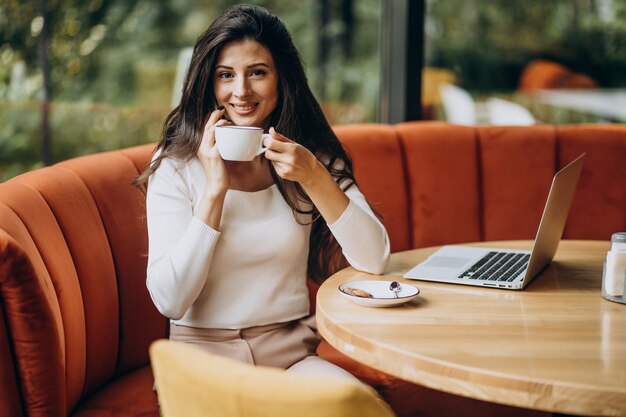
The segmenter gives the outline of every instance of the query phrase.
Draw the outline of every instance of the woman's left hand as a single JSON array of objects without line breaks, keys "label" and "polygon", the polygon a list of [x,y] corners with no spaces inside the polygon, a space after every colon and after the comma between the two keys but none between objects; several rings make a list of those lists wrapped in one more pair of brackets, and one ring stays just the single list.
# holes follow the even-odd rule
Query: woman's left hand
[{"label": "woman's left hand", "polygon": [[319,160],[305,147],[276,132],[274,128],[270,128],[269,133],[271,137],[264,140],[264,145],[268,148],[265,154],[266,158],[271,161],[277,174],[283,179],[298,182],[304,186],[309,182],[313,181],[322,166]]},{"label": "woman's left hand", "polygon": [[302,187],[327,223],[334,223],[346,209],[349,203],[348,197],[341,189],[321,162],[305,147],[276,132],[272,127],[269,132],[271,138],[264,139],[264,145],[269,148],[265,153],[267,159],[271,161],[277,174],[283,179],[299,182]]}]

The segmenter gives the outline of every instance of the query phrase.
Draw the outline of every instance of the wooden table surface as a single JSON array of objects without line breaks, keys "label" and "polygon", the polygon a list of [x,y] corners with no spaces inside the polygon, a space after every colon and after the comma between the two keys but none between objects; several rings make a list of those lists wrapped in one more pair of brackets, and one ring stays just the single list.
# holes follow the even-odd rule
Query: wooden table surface
[{"label": "wooden table surface", "polygon": [[[402,279],[402,274],[432,253],[437,248],[427,248],[393,254],[386,274],[382,276],[371,275],[347,268],[330,277],[320,288],[317,298],[317,318],[319,329],[324,338],[336,348],[356,360],[386,373],[430,388],[481,400],[539,410],[580,415],[626,416],[626,306],[601,298],[601,270],[610,242],[563,240],[560,245],[553,263],[524,290],[516,291]],[[418,286],[422,292],[417,298],[403,305],[387,308],[376,308],[360,306],[340,296],[336,287],[347,280],[393,280]],[[532,241],[478,242],[471,245],[530,249]]]}]

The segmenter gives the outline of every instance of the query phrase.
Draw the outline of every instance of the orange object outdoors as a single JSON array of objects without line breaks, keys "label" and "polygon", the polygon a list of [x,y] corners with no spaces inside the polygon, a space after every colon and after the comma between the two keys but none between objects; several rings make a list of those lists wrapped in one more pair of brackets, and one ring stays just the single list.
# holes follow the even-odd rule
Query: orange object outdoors
[{"label": "orange object outdoors", "polygon": [[574,72],[565,66],[556,62],[545,60],[533,60],[526,66],[521,75],[519,83],[519,90],[526,91],[545,89],[569,89],[596,88],[597,84],[593,79],[586,75]]}]

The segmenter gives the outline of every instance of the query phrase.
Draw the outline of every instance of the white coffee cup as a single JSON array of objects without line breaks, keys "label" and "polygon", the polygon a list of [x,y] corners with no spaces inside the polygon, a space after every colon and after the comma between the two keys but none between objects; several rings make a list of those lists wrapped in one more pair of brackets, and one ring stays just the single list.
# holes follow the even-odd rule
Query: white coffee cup
[{"label": "white coffee cup", "polygon": [[263,133],[263,129],[257,127],[247,126],[223,125],[215,127],[215,138],[217,147],[220,154],[224,160],[235,161],[251,161],[258,155],[266,151],[267,147],[263,147],[263,139],[271,135]]}]

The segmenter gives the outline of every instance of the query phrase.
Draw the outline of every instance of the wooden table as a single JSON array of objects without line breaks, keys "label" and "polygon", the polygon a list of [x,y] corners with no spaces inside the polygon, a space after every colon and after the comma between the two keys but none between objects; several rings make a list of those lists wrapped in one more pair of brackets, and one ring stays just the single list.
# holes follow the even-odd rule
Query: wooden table
[{"label": "wooden table", "polygon": [[[401,275],[436,249],[429,248],[393,254],[385,276],[374,276],[348,268],[330,277],[320,288],[317,298],[317,319],[320,332],[326,340],[343,353],[371,367],[411,382],[446,392],[491,402],[560,413],[609,416],[626,415],[626,306],[603,299],[600,294],[602,265],[610,242],[584,241],[562,241],[554,261],[538,278],[522,291],[515,291],[408,280]],[[364,279],[384,279],[413,284],[421,289],[420,295],[409,303],[389,308],[362,307],[340,296],[336,288],[343,282]],[[531,241],[498,242],[497,247],[530,249]],[[494,242],[482,242],[474,246],[494,246]]]}]

